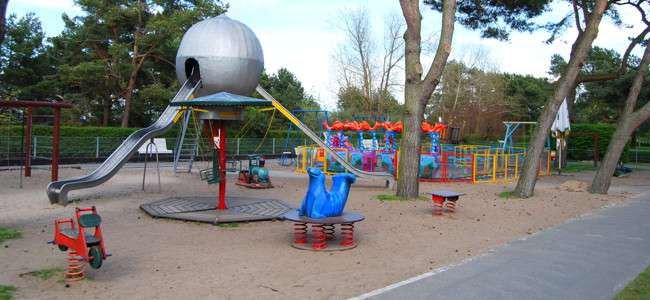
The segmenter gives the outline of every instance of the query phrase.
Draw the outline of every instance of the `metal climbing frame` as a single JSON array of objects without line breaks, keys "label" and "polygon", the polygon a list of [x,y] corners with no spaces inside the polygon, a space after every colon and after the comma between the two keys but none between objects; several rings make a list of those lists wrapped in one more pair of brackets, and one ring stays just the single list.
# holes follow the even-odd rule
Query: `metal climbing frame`
[{"label": "metal climbing frame", "polygon": [[[503,153],[510,152],[509,150],[513,148],[513,142],[512,138],[514,134],[520,126],[520,125],[524,125],[528,124],[535,125],[538,123],[537,122],[517,121],[504,121],[504,126],[505,124],[506,129],[504,137],[502,144]],[[550,149],[550,145],[551,139],[549,134],[546,141],[546,148]],[[524,133],[525,135],[525,130]]]},{"label": "metal climbing frame", "polygon": [[519,127],[523,124],[529,124],[534,125],[538,124],[536,122],[516,121],[504,121],[503,124],[505,125],[506,129],[503,141],[503,143],[502,148],[505,154],[506,150],[506,149],[510,149],[513,145],[512,137]]},{"label": "metal climbing frame", "polygon": [[183,118],[181,124],[181,129],[177,135],[175,147],[173,169],[174,173],[183,172],[191,173],[192,166],[198,152],[198,143],[200,136],[197,126],[192,121],[193,111],[191,107],[184,110]]}]

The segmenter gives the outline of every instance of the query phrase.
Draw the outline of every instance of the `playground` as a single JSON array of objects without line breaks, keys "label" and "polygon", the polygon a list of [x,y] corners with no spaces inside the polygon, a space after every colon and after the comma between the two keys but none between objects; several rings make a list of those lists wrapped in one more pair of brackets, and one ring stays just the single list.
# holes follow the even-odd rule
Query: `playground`
[{"label": "playground", "polygon": [[[168,68],[160,83],[136,87],[137,72],[133,70],[128,92],[85,108],[79,98],[0,99],[0,195],[0,298],[41,299],[341,299],[367,295],[398,283],[431,276],[534,236],[542,235],[587,216],[600,216],[603,211],[624,207],[630,212],[647,194],[650,170],[647,165],[629,165],[631,150],[606,146],[617,142],[613,124],[593,126],[590,133],[571,132],[567,99],[560,104],[554,120],[504,112],[482,119],[468,111],[461,123],[457,114],[458,87],[452,112],[426,105],[435,89],[418,96],[421,112],[391,96],[389,77],[377,103],[368,102],[368,115],[340,106],[328,111],[285,69],[277,70],[277,76],[267,74],[262,44],[250,26],[224,15],[227,6],[213,6],[214,14],[191,22],[173,39],[175,62],[164,58]],[[101,106],[103,127],[109,127],[115,104],[123,105],[120,131],[106,130],[114,140],[110,145],[97,134],[82,122],[100,122],[95,111]],[[139,66],[160,75],[145,57],[158,54],[152,49],[139,54],[137,38],[132,53]],[[436,76],[431,68],[422,80],[405,74],[405,96],[413,96],[408,87],[416,78],[418,88]],[[612,173],[602,185],[606,192],[599,195],[589,183],[610,168]],[[589,265],[577,247],[561,258]],[[539,271],[563,275],[551,266],[547,269],[520,268],[531,278]],[[597,227],[573,240],[605,238]],[[397,105],[376,114],[374,109],[393,102]],[[407,42],[405,55],[419,54]],[[560,235],[566,242],[561,245],[571,247],[572,236]],[[610,156],[620,149],[619,158],[614,167]],[[529,194],[521,187],[526,181],[533,183]],[[139,126],[127,128],[132,114]],[[568,139],[581,150],[566,148]],[[488,110],[478,107],[478,114],[490,115]],[[82,93],[73,97],[93,97]],[[643,237],[624,237],[637,241]]]},{"label": "playground", "polygon": [[[0,275],[0,281],[17,287],[16,298],[61,298],[80,297],[113,298],[318,298],[342,298],[354,296],[433,269],[483,254],[500,245],[561,223],[604,206],[621,204],[637,193],[650,177],[649,171],[639,171],[624,179],[615,179],[612,191],[608,196],[593,195],[583,191],[591,172],[541,178],[535,198],[524,201],[516,201],[498,196],[503,192],[512,190],[511,184],[422,183],[422,191],[441,188],[461,190],[467,194],[460,200],[456,213],[432,218],[430,201],[379,201],[377,195],[390,194],[389,190],[377,188],[377,182],[360,178],[351,191],[346,210],[363,212],[367,219],[357,227],[359,247],[349,251],[320,253],[295,249],[290,246],[291,222],[273,221],[242,223],[232,227],[151,218],[138,208],[141,204],[167,196],[192,194],[201,196],[214,195],[213,189],[190,174],[173,175],[170,168],[164,168],[161,176],[162,190],[157,192],[155,179],[148,179],[145,193],[140,190],[141,168],[122,168],[113,179],[103,186],[78,192],[80,206],[98,206],[102,217],[106,246],[112,255],[98,271],[86,267],[86,279],[65,287],[60,273],[44,280],[24,274],[40,270],[65,267],[64,254],[44,242],[52,238],[53,219],[70,216],[74,206],[44,205],[42,186],[50,181],[48,170],[37,169],[25,180],[23,189],[16,188],[15,171],[0,171],[0,188],[13,196],[0,198],[0,217],[4,225],[22,230],[23,238],[5,241],[0,256],[3,271]],[[262,191],[269,197],[285,199],[293,206],[298,206],[306,189],[306,177],[271,161],[267,165],[272,173],[275,188]],[[70,165],[59,170],[62,178],[82,175],[93,169],[94,165]],[[235,185],[236,173],[229,173],[228,190],[243,196],[259,196],[259,191]]]}]

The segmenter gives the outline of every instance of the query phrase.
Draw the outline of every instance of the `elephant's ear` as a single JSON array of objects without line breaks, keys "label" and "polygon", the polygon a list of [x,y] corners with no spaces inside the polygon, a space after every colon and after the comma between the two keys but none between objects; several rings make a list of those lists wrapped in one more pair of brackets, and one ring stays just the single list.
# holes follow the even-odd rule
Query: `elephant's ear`
[{"label": "elephant's ear", "polygon": [[323,174],[322,173],[319,169],[311,167],[307,169],[309,175],[311,179],[311,177],[318,177]]}]

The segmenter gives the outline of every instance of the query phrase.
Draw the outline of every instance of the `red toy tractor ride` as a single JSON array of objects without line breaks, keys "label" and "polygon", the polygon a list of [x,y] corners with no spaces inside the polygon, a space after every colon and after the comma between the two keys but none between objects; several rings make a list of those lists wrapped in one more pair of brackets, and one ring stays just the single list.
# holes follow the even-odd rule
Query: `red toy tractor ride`
[{"label": "red toy tractor ride", "polygon": [[[60,219],[55,220],[55,226],[54,239],[51,243],[57,245],[61,251],[71,250],[86,261],[92,268],[97,269],[101,267],[103,260],[110,255],[106,253],[101,227],[101,218],[97,213],[95,206],[88,208],[75,208],[75,213],[76,225],[74,220],[70,218]],[[69,223],[69,228],[61,228],[64,223]],[[95,228],[93,233],[86,232],[86,230],[93,230],[90,228]]]}]

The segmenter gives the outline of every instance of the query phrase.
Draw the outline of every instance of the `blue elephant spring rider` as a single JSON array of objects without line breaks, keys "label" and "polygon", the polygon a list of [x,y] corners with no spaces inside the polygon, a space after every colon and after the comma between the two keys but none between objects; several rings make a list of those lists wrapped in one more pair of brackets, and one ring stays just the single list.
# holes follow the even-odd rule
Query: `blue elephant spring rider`
[{"label": "blue elephant spring rider", "polygon": [[[353,175],[348,173],[337,174],[332,177],[332,186],[329,192],[325,187],[326,176],[317,168],[308,168],[309,184],[306,194],[299,209],[286,214],[285,218],[294,222],[294,233],[293,246],[300,249],[313,250],[342,250],[357,247],[354,238],[354,223],[364,220],[366,218],[360,214],[344,212],[344,208],[348,198],[350,187],[357,178]],[[337,235],[336,225],[339,225],[339,234]],[[311,245],[307,244],[310,239]]]}]

